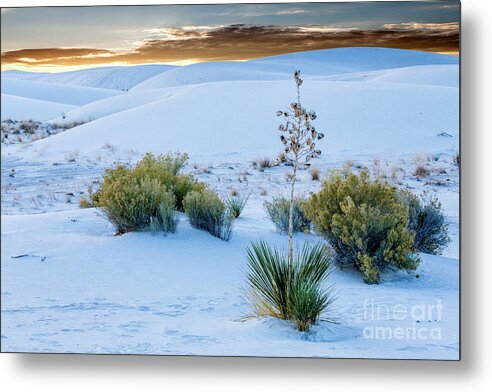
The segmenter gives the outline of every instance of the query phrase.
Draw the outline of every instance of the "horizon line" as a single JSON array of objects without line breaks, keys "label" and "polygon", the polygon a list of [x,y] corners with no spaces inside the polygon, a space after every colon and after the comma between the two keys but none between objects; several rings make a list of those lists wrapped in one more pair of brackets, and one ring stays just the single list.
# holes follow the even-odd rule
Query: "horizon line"
[{"label": "horizon line", "polygon": [[[32,65],[34,66],[11,64],[5,65],[1,61],[1,73],[12,71],[17,71],[31,73],[55,73],[74,72],[84,70],[103,68],[121,68],[145,66],[165,66],[182,67],[195,64],[204,63],[229,62],[231,63],[238,62],[245,62],[297,53],[357,48],[362,48],[385,49],[420,52],[455,57],[460,57],[460,51],[439,51],[399,48],[380,46],[349,46],[345,47],[341,47],[321,49],[304,50],[289,52],[277,55],[265,56],[247,59],[227,60],[208,60],[204,61],[194,60],[182,60],[174,62],[147,62],[137,63],[113,62],[94,64],[68,66],[58,65],[43,66],[41,65]],[[71,48],[62,48],[66,50]],[[3,58],[4,52],[1,53]]]}]

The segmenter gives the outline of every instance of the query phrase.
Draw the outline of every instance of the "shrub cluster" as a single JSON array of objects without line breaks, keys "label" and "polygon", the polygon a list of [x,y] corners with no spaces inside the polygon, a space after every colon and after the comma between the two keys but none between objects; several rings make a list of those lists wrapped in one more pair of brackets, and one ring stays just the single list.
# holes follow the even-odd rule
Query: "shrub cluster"
[{"label": "shrub cluster", "polygon": [[408,228],[409,224],[408,208],[400,199],[396,188],[383,182],[377,181],[371,181],[367,170],[358,175],[349,172],[339,173],[334,173],[324,181],[322,188],[318,193],[311,196],[310,202],[305,204],[305,212],[312,221],[317,231],[326,238],[337,254],[337,262],[348,265],[362,272],[366,283],[375,283],[379,282],[381,271],[388,268],[415,270],[420,260],[415,252],[414,241],[415,233]]},{"label": "shrub cluster", "polygon": [[174,232],[177,226],[178,218],[175,209],[182,210],[184,197],[191,191],[204,189],[204,185],[198,182],[190,175],[186,175],[179,173],[187,161],[187,154],[171,154],[155,156],[149,153],[133,167],[121,165],[106,170],[100,188],[95,192],[90,194],[90,201],[83,204],[103,208],[109,217],[116,225],[119,233],[147,228],[151,225],[153,230],[158,229],[167,232]]},{"label": "shrub cluster", "polygon": [[186,195],[183,202],[185,211],[188,216],[191,225],[195,228],[207,231],[214,236],[226,241],[229,240],[232,234],[232,225],[233,219],[230,215],[226,205],[216,193],[208,189],[203,189],[198,191],[192,191]]},{"label": "shrub cluster", "polygon": [[442,253],[443,249],[446,247],[450,240],[448,233],[448,226],[439,201],[424,194],[419,197],[413,194],[409,190],[400,191],[400,196],[403,202],[408,206],[409,218],[409,229],[415,232],[414,245],[416,249],[420,252],[428,253],[437,255]]},{"label": "shrub cluster", "polygon": [[287,253],[260,241],[247,248],[249,294],[252,306],[258,316],[270,316],[294,322],[300,331],[308,331],[311,325],[324,315],[334,300],[330,288],[325,288],[323,284],[328,278],[331,271],[331,256],[324,245],[319,243],[313,246],[306,242],[301,250],[294,252],[293,260],[289,260]]},{"label": "shrub cluster", "polygon": [[[274,225],[278,231],[284,234],[288,234],[289,224],[289,214],[290,204],[289,199],[281,196],[274,197],[272,201],[266,201],[264,204],[265,209]],[[304,212],[303,206],[306,202],[303,198],[299,197],[294,199],[293,210],[293,232],[309,232],[310,230],[311,222]]]}]

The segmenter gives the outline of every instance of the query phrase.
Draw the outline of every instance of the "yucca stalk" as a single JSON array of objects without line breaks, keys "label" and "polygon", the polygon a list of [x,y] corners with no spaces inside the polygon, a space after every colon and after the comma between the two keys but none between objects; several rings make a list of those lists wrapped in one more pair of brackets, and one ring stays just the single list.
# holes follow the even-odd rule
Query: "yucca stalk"
[{"label": "yucca stalk", "polygon": [[[292,168],[290,198],[289,219],[289,226],[288,235],[289,239],[288,246],[288,258],[289,262],[293,263],[293,213],[295,194],[295,184],[298,170],[300,166],[306,164],[313,158],[318,158],[322,151],[315,149],[316,145],[316,141],[322,139],[325,135],[317,132],[315,128],[311,123],[317,117],[315,111],[308,111],[301,105],[301,98],[300,87],[304,81],[300,77],[300,72],[298,69],[294,74],[294,80],[296,84],[297,94],[296,102],[291,103],[289,107],[286,111],[278,111],[276,114],[284,117],[284,124],[281,124],[278,129],[282,134],[279,139],[285,146],[286,159],[291,163]],[[287,136],[283,135],[287,132]]]}]

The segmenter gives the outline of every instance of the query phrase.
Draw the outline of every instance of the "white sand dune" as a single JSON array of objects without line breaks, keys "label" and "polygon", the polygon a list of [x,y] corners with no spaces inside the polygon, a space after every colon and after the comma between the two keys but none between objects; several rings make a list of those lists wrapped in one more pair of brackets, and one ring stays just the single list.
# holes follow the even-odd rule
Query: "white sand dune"
[{"label": "white sand dune", "polygon": [[71,105],[22,97],[6,94],[1,94],[1,117],[2,121],[7,119],[20,121],[24,120],[45,121],[57,116],[59,116],[75,108],[75,105]]},{"label": "white sand dune", "polygon": [[141,66],[132,66],[104,67],[57,73],[33,73],[17,71],[6,71],[1,74],[6,77],[42,82],[64,84],[80,86],[120,90],[125,90],[129,89],[151,77],[174,68],[174,66],[166,65],[143,65]]},{"label": "white sand dune", "polygon": [[[118,150],[161,153],[169,151],[186,151],[196,158],[211,155],[228,159],[229,154],[239,154],[243,159],[252,158],[261,153],[272,155],[278,150],[277,133],[278,120],[274,111],[284,108],[295,93],[294,82],[290,81],[245,81],[208,83],[181,88],[171,93],[164,88],[162,98],[145,104],[130,94],[118,98],[120,111],[33,144],[34,150],[43,150],[47,159],[59,159],[68,151],[76,149],[83,155],[95,153],[107,143],[113,144]],[[450,87],[406,84],[324,81],[311,82],[307,80],[303,86],[303,101],[307,108],[316,108],[318,114],[317,127],[327,134],[323,147],[327,154],[360,153],[378,153],[391,154],[431,152],[456,148],[458,139],[458,89]],[[455,137],[449,138],[437,136],[444,131]],[[84,115],[90,117],[90,112]]]},{"label": "white sand dune", "polygon": [[21,80],[9,77],[2,77],[1,90],[2,94],[7,94],[27,98],[72,105],[83,105],[101,99],[121,94],[121,91],[89,87],[74,86],[55,83],[48,83],[35,81]]}]

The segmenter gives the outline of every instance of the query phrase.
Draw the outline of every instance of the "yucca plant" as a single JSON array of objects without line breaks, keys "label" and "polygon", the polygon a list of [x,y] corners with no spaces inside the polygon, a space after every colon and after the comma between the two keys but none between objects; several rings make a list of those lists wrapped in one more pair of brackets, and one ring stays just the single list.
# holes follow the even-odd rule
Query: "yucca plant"
[{"label": "yucca plant", "polygon": [[224,201],[229,212],[231,216],[235,219],[237,219],[241,214],[249,198],[249,195],[242,197],[239,195],[235,195],[237,196],[225,197]]},{"label": "yucca plant", "polygon": [[318,131],[312,123],[317,117],[316,112],[312,110],[308,111],[302,105],[300,88],[303,83],[300,70],[294,72],[294,79],[296,86],[296,100],[285,110],[277,111],[276,115],[283,118],[283,124],[279,125],[278,130],[281,132],[280,139],[284,147],[286,161],[292,165],[292,171],[289,175],[289,180],[291,184],[290,197],[288,235],[289,239],[288,246],[288,253],[289,259],[293,259],[293,213],[295,197],[295,185],[297,178],[297,171],[303,166],[307,165],[310,160],[320,157],[321,150],[316,149],[316,143],[324,137],[324,134]]},{"label": "yucca plant", "polygon": [[[293,280],[291,284],[291,289],[288,298],[288,302],[287,306],[289,314],[289,318],[295,323],[299,331],[305,332],[309,331],[310,326],[315,323],[331,304],[333,302],[333,298],[318,284],[313,284],[311,281],[297,278]],[[332,319],[325,319],[330,321]]]},{"label": "yucca plant", "polygon": [[[302,249],[293,252],[293,260],[290,260],[288,253],[275,247],[272,247],[263,241],[259,241],[247,248],[249,293],[251,302],[256,314],[260,316],[270,316],[294,322],[300,331],[309,331],[310,326],[320,319],[327,311],[334,300],[331,288],[323,287],[330,274],[332,258],[326,247],[320,243],[313,245],[305,243]],[[332,319],[324,317],[327,321]]]}]

